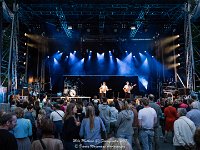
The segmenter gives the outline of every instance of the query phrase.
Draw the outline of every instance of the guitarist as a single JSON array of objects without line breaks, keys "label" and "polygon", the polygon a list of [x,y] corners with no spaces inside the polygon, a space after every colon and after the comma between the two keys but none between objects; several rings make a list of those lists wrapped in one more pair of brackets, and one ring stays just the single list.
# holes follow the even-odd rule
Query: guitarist
[{"label": "guitarist", "polygon": [[127,80],[125,87],[124,85],[123,89],[125,93],[125,99],[130,98],[131,94],[131,90],[132,90],[135,85],[136,87],[136,84],[132,85],[131,83],[131,86]]},{"label": "guitarist", "polygon": [[106,97],[106,92],[111,89],[108,89],[107,84],[106,86],[106,82],[103,82],[103,85],[102,83],[100,89],[99,87],[100,99],[104,97]]}]

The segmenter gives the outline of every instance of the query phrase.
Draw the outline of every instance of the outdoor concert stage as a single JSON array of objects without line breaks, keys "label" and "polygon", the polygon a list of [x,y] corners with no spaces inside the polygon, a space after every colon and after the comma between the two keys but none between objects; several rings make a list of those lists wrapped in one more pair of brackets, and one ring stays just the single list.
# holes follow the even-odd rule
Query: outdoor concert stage
[{"label": "outdoor concert stage", "polygon": [[[138,76],[123,76],[103,75],[95,75],[87,76],[89,75],[81,76],[72,76],[69,75],[65,76],[58,76],[54,77],[52,81],[53,83],[56,82],[53,85],[52,91],[53,91],[61,94],[58,96],[67,96],[72,99],[73,98],[92,98],[96,95],[98,98],[99,96],[99,89],[102,83],[102,82],[106,82],[106,84],[110,90],[106,92],[106,96],[107,98],[120,97],[124,97],[124,93],[123,88],[126,83],[126,81],[129,81],[132,85],[136,84],[136,85],[131,92],[136,95],[140,95],[141,91],[146,90],[141,82],[139,81]],[[57,82],[59,81],[64,81],[62,82]]]}]

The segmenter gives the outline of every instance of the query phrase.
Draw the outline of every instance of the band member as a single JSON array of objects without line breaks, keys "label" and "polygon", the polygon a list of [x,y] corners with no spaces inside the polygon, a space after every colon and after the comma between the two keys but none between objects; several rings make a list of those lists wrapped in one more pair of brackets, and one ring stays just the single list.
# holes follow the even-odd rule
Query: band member
[{"label": "band member", "polygon": [[106,97],[106,92],[109,90],[106,84],[106,82],[102,82],[104,83],[100,85],[102,86],[99,88],[100,98],[105,97]]},{"label": "band member", "polygon": [[123,89],[125,93],[125,99],[130,98],[131,94],[131,90],[132,90],[135,85],[136,87],[136,85],[135,83],[132,87],[132,83],[131,86],[127,80],[125,87],[124,85]]}]

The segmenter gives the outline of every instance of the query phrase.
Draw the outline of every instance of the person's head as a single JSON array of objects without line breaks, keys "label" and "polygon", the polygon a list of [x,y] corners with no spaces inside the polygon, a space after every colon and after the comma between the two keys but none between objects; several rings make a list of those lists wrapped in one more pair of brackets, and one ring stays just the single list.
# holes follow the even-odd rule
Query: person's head
[{"label": "person's head", "polygon": [[115,103],[113,102],[114,101],[110,102],[109,106],[111,107],[115,107]]},{"label": "person's head", "polygon": [[10,130],[14,128],[16,126],[17,122],[17,118],[15,114],[11,113],[5,113],[1,115],[0,118],[0,126],[8,130]]},{"label": "person's head", "polygon": [[28,104],[27,109],[29,111],[33,111],[33,104]]},{"label": "person's head", "polygon": [[194,138],[195,145],[197,150],[200,150],[200,128],[197,128],[196,130],[193,138]]},{"label": "person's head", "polygon": [[36,107],[40,107],[40,103],[37,99],[37,102],[36,100],[34,104],[35,106]]},{"label": "person's head", "polygon": [[22,108],[25,108],[23,109],[27,108],[27,107],[29,103],[28,101],[24,101],[22,105]]},{"label": "person's head", "polygon": [[191,108],[196,109],[198,109],[199,108],[198,103],[194,102],[191,103]]},{"label": "person's head", "polygon": [[16,113],[17,118],[23,118],[24,116],[24,111],[21,107],[17,107],[15,110],[15,115]]},{"label": "person's head", "polygon": [[155,98],[153,94],[149,94],[148,98],[149,98],[150,101],[154,101],[154,97]]},{"label": "person's head", "polygon": [[177,115],[178,117],[185,116],[186,116],[187,112],[185,108],[178,108],[177,111]]},{"label": "person's head", "polygon": [[149,100],[145,97],[141,99],[141,101],[144,106],[148,106],[149,104]]},{"label": "person's head", "polygon": [[198,95],[194,93],[193,94],[192,92],[191,97],[193,100],[198,100]]},{"label": "person's head", "polygon": [[106,141],[103,147],[103,150],[112,150],[116,149],[125,150],[132,150],[132,147],[127,140],[120,138],[111,137],[111,138]]},{"label": "person's head", "polygon": [[44,109],[40,109],[39,112],[40,115],[45,116],[46,116],[46,111]]},{"label": "person's head", "polygon": [[77,113],[77,109],[75,104],[73,103],[69,103],[66,110],[65,114],[64,119],[67,119],[72,116],[76,113]]},{"label": "person's head", "polygon": [[90,129],[93,129],[94,127],[94,123],[95,111],[93,106],[87,106],[86,111],[86,118],[89,118],[90,122]]},{"label": "person's head", "polygon": [[103,85],[106,85],[106,82],[103,82]]},{"label": "person's head", "polygon": [[126,84],[129,85],[129,81],[127,81]]},{"label": "person's head", "polygon": [[103,103],[107,103],[107,98],[105,97],[102,98],[103,102]]},{"label": "person's head", "polygon": [[59,110],[60,109],[60,105],[58,103],[54,103],[53,106],[53,107],[55,110]]},{"label": "person's head", "polygon": [[63,105],[64,104],[64,100],[62,98],[59,103],[61,104],[59,105]]},{"label": "person's head", "polygon": [[122,110],[128,110],[129,109],[129,105],[127,101],[123,101],[122,108]]},{"label": "person's head", "polygon": [[45,135],[53,135],[54,131],[54,126],[53,122],[49,119],[45,118],[42,118],[41,123],[42,134]]}]

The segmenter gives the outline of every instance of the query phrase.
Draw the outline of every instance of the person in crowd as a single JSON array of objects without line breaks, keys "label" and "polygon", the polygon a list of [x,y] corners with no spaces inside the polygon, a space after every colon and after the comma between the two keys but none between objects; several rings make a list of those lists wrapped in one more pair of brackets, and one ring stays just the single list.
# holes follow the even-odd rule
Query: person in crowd
[{"label": "person in crowd", "polygon": [[49,119],[45,118],[44,117],[41,121],[42,136],[42,139],[41,139],[34,141],[33,140],[32,147],[31,145],[32,150],[61,150],[65,149],[63,147],[62,141],[58,139],[55,139],[53,134],[54,132],[54,126],[53,122]]},{"label": "person in crowd", "polygon": [[118,110],[113,106],[115,106],[113,100],[110,104],[110,115],[111,113],[110,120],[110,132],[111,136],[114,136],[116,133],[116,129],[115,131],[116,125],[116,124],[118,116]]},{"label": "person in crowd", "polygon": [[36,101],[35,101],[34,105],[34,109],[36,112],[36,117],[35,118],[37,119],[39,112],[40,108],[41,110],[40,105],[40,101],[38,100]]},{"label": "person in crowd", "polygon": [[200,128],[198,128],[196,129],[193,139],[194,137],[195,146],[195,150],[200,150]]},{"label": "person in crowd", "polygon": [[50,114],[50,118],[53,122],[55,126],[55,138],[57,138],[61,139],[61,138],[63,123],[64,112],[62,110],[58,110],[60,109],[60,107],[56,102],[53,106],[54,111]]},{"label": "person in crowd", "polygon": [[99,104],[99,115],[103,122],[105,126],[107,134],[108,133],[110,132],[110,117],[111,115],[110,108],[107,103],[107,98],[105,97],[101,98],[103,99],[103,104]]},{"label": "person in crowd", "polygon": [[171,132],[173,133],[173,129],[174,121],[175,121],[177,117],[177,113],[176,108],[172,106],[173,102],[171,101],[172,100],[168,101],[168,108],[167,106],[164,110],[165,122],[165,133],[164,142],[168,142],[167,137],[168,139],[168,133]]},{"label": "person in crowd", "polygon": [[144,108],[139,110],[138,114],[138,118],[140,130],[139,134],[141,139],[142,147],[145,150],[152,150],[152,145],[154,133],[154,129],[155,125],[157,122],[157,115],[155,110],[149,106],[149,100],[147,98],[143,98],[142,97],[141,102],[144,107]]},{"label": "person in crowd", "polygon": [[142,99],[136,99],[137,106],[136,107],[136,108],[138,112],[145,107],[142,105]]},{"label": "person in crowd", "polygon": [[187,111],[186,117],[187,117],[194,122],[194,123],[196,127],[196,128],[200,127],[200,111],[197,106],[197,105],[194,104],[196,103],[192,103],[190,107],[191,107],[191,109],[188,113]]},{"label": "person in crowd", "polygon": [[134,117],[134,113],[129,109],[128,102],[126,101],[124,101],[124,106],[123,104],[122,111],[119,113],[118,118],[116,124],[117,131],[116,136],[116,137],[121,138],[127,139],[131,146],[132,146],[132,142],[133,130],[133,126],[132,128]]},{"label": "person in crowd", "polygon": [[106,141],[104,145],[103,150],[116,150],[114,149],[119,150],[132,150],[132,147],[128,141],[122,138],[118,138],[112,137]]},{"label": "person in crowd", "polygon": [[8,131],[11,130],[16,126],[17,120],[16,116],[12,113],[7,113],[0,115],[0,149],[3,150],[18,150],[17,142],[13,134],[12,134]]},{"label": "person in crowd", "polygon": [[165,135],[165,122],[164,109],[166,108],[165,105],[165,99],[162,99],[160,102],[160,107],[162,111],[162,115],[160,119],[160,124],[162,131],[163,138]]},{"label": "person in crowd", "polygon": [[17,125],[13,128],[12,132],[14,135],[17,141],[18,146],[18,150],[30,150],[31,148],[31,143],[29,137],[32,136],[32,128],[31,121],[29,119],[25,119],[23,118],[24,116],[24,110],[21,108],[19,107],[15,109],[15,113],[17,117]]},{"label": "person in crowd", "polygon": [[77,111],[76,114],[75,114],[77,119],[78,119],[81,123],[85,115],[84,114],[83,112],[82,114],[83,108],[83,104],[81,99],[77,99],[76,104]]},{"label": "person in crowd", "polygon": [[84,118],[81,124],[80,133],[79,132],[80,137],[84,139],[84,144],[86,149],[93,149],[91,148],[97,149],[95,150],[101,149],[102,143],[102,138],[104,137],[101,137],[101,132],[104,132],[105,134],[106,130],[104,124],[101,118],[95,116],[94,107],[92,106],[87,106],[86,111],[86,118]]},{"label": "person in crowd", "polygon": [[10,110],[11,112],[15,112],[15,110],[17,107],[15,101],[11,101],[11,106]]},{"label": "person in crowd", "polygon": [[12,103],[11,105],[12,101],[14,101],[14,95],[12,94],[10,95],[9,96],[9,100],[8,101],[11,107]]},{"label": "person in crowd", "polygon": [[60,99],[59,103],[60,107],[60,111],[61,109],[64,113],[65,112],[64,101],[63,99]]},{"label": "person in crowd", "polygon": [[70,103],[67,107],[66,112],[64,116],[64,123],[62,131],[63,135],[63,139],[64,149],[67,150],[73,150],[77,149],[76,145],[79,144],[73,140],[78,140],[80,139],[79,136],[80,127],[79,129],[80,123],[75,117],[76,112],[77,114],[77,109],[75,104],[74,103]]},{"label": "person in crowd", "polygon": [[24,113],[24,117],[25,119],[29,119],[31,122],[32,128],[32,132],[33,134],[32,133],[33,140],[36,140],[37,139],[36,132],[37,132],[36,123],[35,119],[32,114],[33,112],[33,105],[32,104],[28,104],[27,109],[28,111]]},{"label": "person in crowd", "polygon": [[160,119],[162,116],[162,111],[159,105],[154,102],[155,97],[154,96],[153,94],[149,94],[148,98],[149,100],[149,106],[155,110],[157,115],[157,121],[154,127],[154,138],[155,150],[158,150],[159,148],[159,133],[158,133],[159,131]]},{"label": "person in crowd", "polygon": [[41,125],[43,119],[47,118],[46,113],[47,112],[43,109],[40,109],[37,120],[36,119],[37,125],[36,123],[37,130],[36,134],[39,139],[43,138],[42,137],[42,131],[41,127],[42,123]]},{"label": "person in crowd", "polygon": [[51,103],[47,102],[45,103],[44,104],[43,109],[45,110],[47,118],[50,118],[50,115],[53,111]]},{"label": "person in crowd", "polygon": [[192,92],[191,97],[193,100],[192,104],[193,102],[193,107],[194,105],[196,109],[197,108],[199,111],[200,109],[200,103],[198,99],[198,95],[194,93],[193,94]]},{"label": "person in crowd", "polygon": [[187,112],[185,108],[178,108],[177,112],[177,116],[178,118],[174,123],[174,130],[173,145],[175,146],[176,150],[181,150],[192,149],[192,146],[193,148],[195,144],[193,138],[196,128],[194,123],[188,118],[185,116]]},{"label": "person in crowd", "polygon": [[47,96],[48,95],[44,94],[42,100],[42,104],[46,103],[48,100]]},{"label": "person in crowd", "polygon": [[98,110],[99,101],[100,100],[97,99],[93,100],[93,103],[95,111],[95,116],[99,116],[99,108]]},{"label": "person in crowd", "polygon": [[141,150],[141,148],[139,140],[139,131],[138,127],[139,127],[138,117],[138,113],[136,107],[136,99],[132,100],[128,100],[126,101],[130,104],[129,105],[130,110],[132,110],[134,115],[133,126],[133,132],[134,130],[133,135],[133,139],[135,140],[133,140],[135,145],[137,149],[137,150]]},{"label": "person in crowd", "polygon": [[117,98],[113,98],[113,100],[115,107],[118,111],[119,113],[121,110],[121,109]]}]

